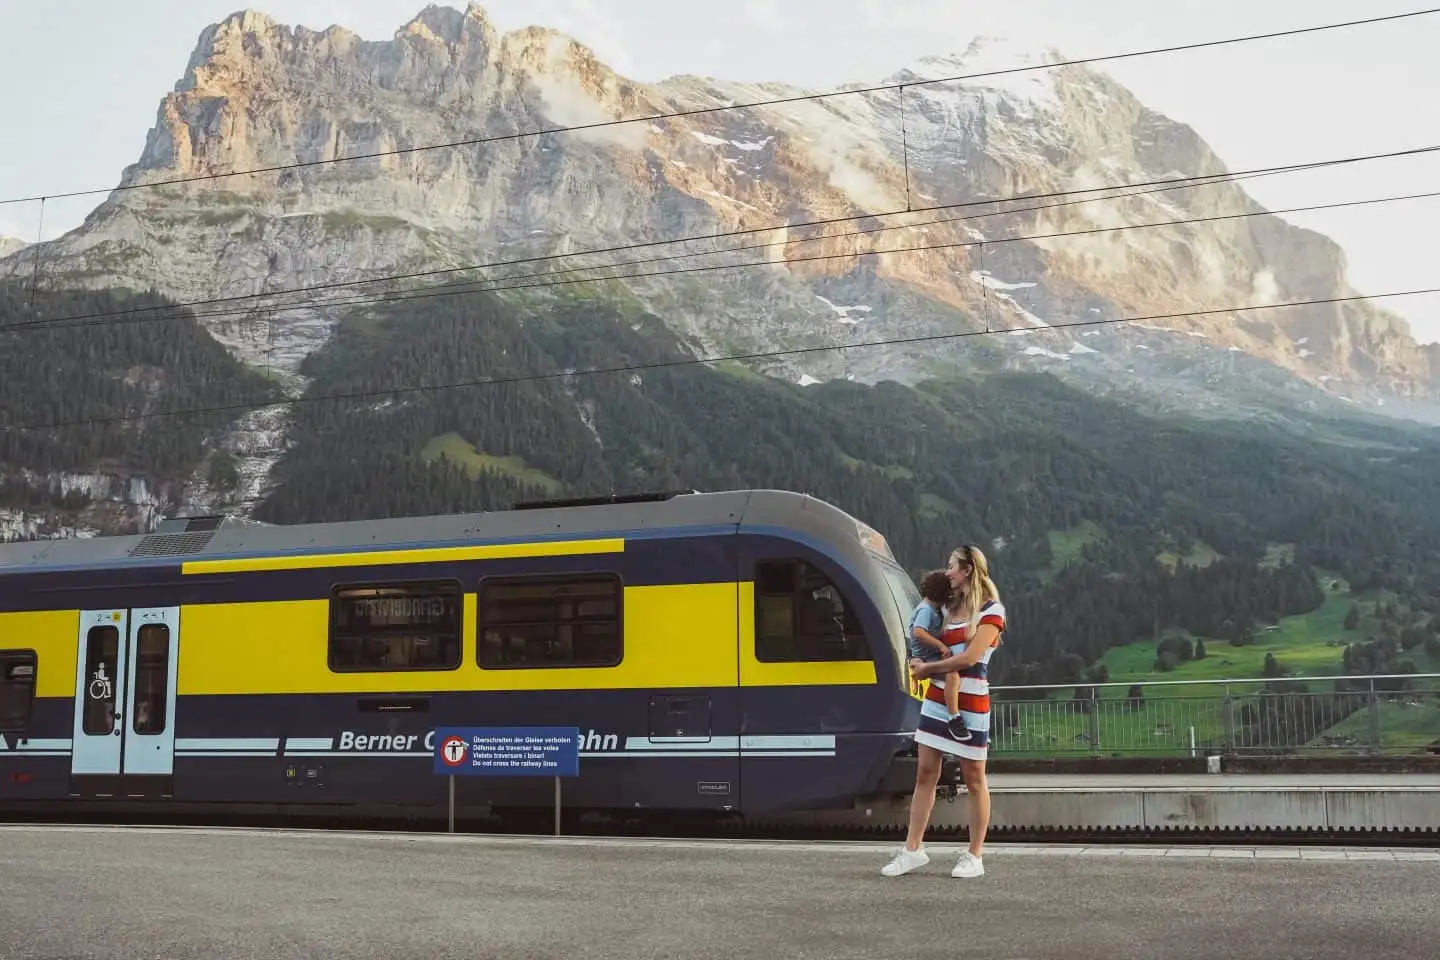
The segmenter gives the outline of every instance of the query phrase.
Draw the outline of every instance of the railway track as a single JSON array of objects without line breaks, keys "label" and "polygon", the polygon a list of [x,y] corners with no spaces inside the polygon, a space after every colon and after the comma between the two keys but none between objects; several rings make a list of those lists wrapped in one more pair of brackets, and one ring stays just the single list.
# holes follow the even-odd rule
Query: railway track
[{"label": "railway track", "polygon": [[[1010,826],[988,829],[987,841],[1001,843],[1128,846],[1238,845],[1299,847],[1322,846],[1440,849],[1440,830],[1381,828],[1211,828],[1184,826],[1157,828]],[[575,837],[826,842],[900,842],[906,833],[902,822],[868,823],[858,813],[852,822],[838,816],[810,824],[780,817],[755,820],[665,816],[614,816],[569,812],[562,819],[562,834]],[[180,810],[76,811],[64,813],[38,808],[0,813],[0,822],[70,825],[209,827],[328,830],[352,832],[443,832],[447,830],[446,812],[367,816],[279,811],[223,813]],[[555,830],[552,811],[529,810],[477,814],[465,810],[456,820],[457,834],[551,836]],[[927,830],[927,842],[963,842],[969,837],[966,827],[942,822]]]},{"label": "railway track", "polygon": [[[1323,830],[1310,828],[1268,829],[1235,828],[1219,829],[1182,827],[1159,829],[1135,828],[1033,828],[1007,827],[987,831],[987,841],[1005,843],[1128,846],[1157,845],[1173,846],[1192,845],[1397,847],[1440,848],[1440,831],[1433,830],[1353,829]],[[799,829],[780,831],[749,830],[746,838],[764,839],[880,841],[901,841],[905,833],[904,828],[887,826],[846,829],[836,827]],[[968,839],[968,831],[960,826],[927,830],[927,842],[962,842]]]}]

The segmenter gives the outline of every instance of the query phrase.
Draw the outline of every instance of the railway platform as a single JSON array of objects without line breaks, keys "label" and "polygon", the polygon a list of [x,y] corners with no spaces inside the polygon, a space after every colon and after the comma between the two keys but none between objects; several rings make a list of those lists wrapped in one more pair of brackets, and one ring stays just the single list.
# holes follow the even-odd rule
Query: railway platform
[{"label": "railway platform", "polygon": [[869,958],[933,951],[960,931],[952,907],[960,898],[986,922],[965,927],[967,949],[1002,958],[1211,960],[1215,955],[1383,960],[1433,953],[1434,890],[1440,875],[1440,851],[1402,850],[988,846],[982,879],[952,880],[947,870],[958,848],[932,843],[930,867],[897,880],[879,875],[893,848],[889,844],[569,839],[222,829],[0,825],[0,939],[10,960],[53,958],[312,958],[600,958]]},{"label": "railway platform", "polygon": [[[989,781],[994,800],[991,824],[996,830],[1084,830],[1107,829],[1162,830],[1440,831],[1440,773],[1373,773],[1067,774],[991,773]],[[859,813],[874,826],[904,822],[907,799],[871,804]],[[952,803],[938,802],[934,821],[938,826],[963,825],[966,816],[962,790]],[[831,814],[809,816],[810,822],[823,823]]]},{"label": "railway platform", "polygon": [[[1039,773],[991,772],[989,782],[994,801],[990,828],[994,837],[1097,840],[1116,833],[1128,837],[1197,831],[1214,839],[1255,839],[1291,831],[1315,839],[1339,838],[1346,842],[1413,842],[1440,847],[1440,772],[1376,773]],[[49,804],[0,805],[0,823],[68,822],[182,825],[307,826],[402,826],[387,808],[357,808],[341,815],[327,808],[254,804],[242,811],[183,803],[113,800],[70,801],[62,809]],[[914,768],[904,782],[898,777],[885,784],[886,792],[837,809],[755,815],[732,836],[800,835],[838,840],[863,835],[889,836],[906,825]],[[943,786],[931,823],[942,832],[965,827],[968,815],[964,788]],[[463,804],[456,809],[461,830],[508,828],[487,820],[488,807]],[[446,810],[442,808],[410,811],[404,819],[422,829],[444,829]],[[574,819],[567,808],[565,821],[582,833],[608,829],[586,818]],[[662,820],[642,829],[668,829]]]}]

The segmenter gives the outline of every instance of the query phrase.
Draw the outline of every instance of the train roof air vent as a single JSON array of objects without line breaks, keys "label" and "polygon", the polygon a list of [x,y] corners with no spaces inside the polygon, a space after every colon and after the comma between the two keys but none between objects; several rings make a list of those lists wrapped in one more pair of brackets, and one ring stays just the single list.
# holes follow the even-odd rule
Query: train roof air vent
[{"label": "train roof air vent", "polygon": [[160,534],[169,534],[214,531],[222,527],[230,518],[224,515],[204,515],[187,517],[166,517],[157,526],[155,533]]},{"label": "train roof air vent", "polygon": [[224,515],[208,515],[185,517],[167,517],[158,524],[154,532],[147,535],[128,554],[133,557],[156,557],[190,555],[201,552],[219,530],[244,524],[244,520]]},{"label": "train roof air vent", "polygon": [[202,551],[214,536],[215,529],[188,532],[174,533],[154,533],[147,536],[128,553],[132,557],[156,557],[189,555]]},{"label": "train roof air vent", "polygon": [[675,497],[694,494],[696,490],[667,491],[559,499],[524,501],[514,503],[510,509],[519,511],[524,510],[551,509],[606,505],[612,505],[666,501]]}]

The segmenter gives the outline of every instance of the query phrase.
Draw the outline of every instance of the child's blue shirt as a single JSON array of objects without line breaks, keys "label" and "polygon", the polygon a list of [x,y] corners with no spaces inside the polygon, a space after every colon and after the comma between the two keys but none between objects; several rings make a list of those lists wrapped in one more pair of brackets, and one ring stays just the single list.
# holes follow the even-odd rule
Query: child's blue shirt
[{"label": "child's blue shirt", "polygon": [[907,632],[911,654],[915,657],[932,662],[943,659],[946,655],[917,639],[914,635],[914,629],[918,626],[940,640],[943,627],[943,616],[940,610],[933,606],[927,601],[922,600],[913,612]]}]

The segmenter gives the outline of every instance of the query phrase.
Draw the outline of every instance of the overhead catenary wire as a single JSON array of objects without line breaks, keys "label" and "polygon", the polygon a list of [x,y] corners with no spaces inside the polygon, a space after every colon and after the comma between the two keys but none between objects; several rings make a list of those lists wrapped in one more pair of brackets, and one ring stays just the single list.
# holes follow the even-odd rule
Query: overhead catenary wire
[{"label": "overhead catenary wire", "polygon": [[[792,222],[660,240],[630,242],[600,248],[530,256],[342,281],[332,281],[299,287],[185,301],[167,305],[48,318],[55,321],[122,316],[135,313],[256,300],[411,279],[428,279],[459,273],[546,262],[712,240],[729,239],[773,231],[817,228],[865,219],[927,213],[1032,200],[1043,200],[1134,188],[1203,186],[1264,176],[1440,152],[1440,145],[1432,144],[1408,149],[1234,171],[1030,194],[1021,194],[982,200],[969,200],[904,210],[859,213],[808,221]],[[672,259],[728,252],[736,248],[671,255],[659,259]],[[981,216],[998,216],[1040,208],[992,211]],[[1114,199],[1098,196],[1092,200]]]},{"label": "overhead catenary wire", "polygon": [[[1087,229],[1003,238],[854,251],[789,258],[776,262],[765,260],[731,264],[714,264],[609,276],[560,279],[540,279],[533,282],[501,286],[476,287],[472,284],[448,286],[351,301],[332,301],[314,305],[305,304],[276,307],[275,310],[295,310],[397,303],[420,299],[606,282],[658,278],[686,274],[769,267],[850,259],[862,257],[974,248],[1009,243],[1054,239],[1173,226],[1180,226],[1281,214],[1373,205],[1437,197],[1440,191],[1402,195],[1261,211]],[[213,319],[224,314],[199,314],[197,320]],[[499,278],[498,283],[519,278]]]},{"label": "overhead catenary wire", "polygon": [[[1175,53],[1393,22],[1440,13],[1438,7],[1339,22],[1138,50],[938,78],[921,79],[825,92],[803,94],[738,104],[727,104],[574,125],[544,128],[532,131],[497,135],[346,156],[288,163],[235,171],[205,174],[67,192],[51,191],[43,195],[52,200],[174,185],[249,175],[273,173],[352,161],[377,159],[436,150],[485,145],[558,134],[590,131],[630,124],[682,118],[728,111],[753,109],[808,101],[893,91],[901,88],[961,82],[967,80]],[[0,205],[33,202],[42,199],[40,195],[0,199]]]},{"label": "overhead catenary wire", "polygon": [[[445,297],[637,279],[662,278],[675,275],[851,259],[862,257],[975,247],[983,249],[984,245],[1033,241],[1203,223],[1318,210],[1365,206],[1440,196],[1440,191],[1305,206],[1144,223],[994,239],[857,251],[790,258],[780,262],[765,260],[728,264],[715,264],[612,276],[541,280],[504,286],[449,285],[352,300],[272,306],[265,309],[267,313],[391,304]],[[220,311],[192,315],[199,321],[250,315],[251,309],[240,311]],[[94,325],[102,321],[87,320],[82,322],[49,324],[46,329]],[[0,329],[2,333],[27,324],[11,324]],[[497,278],[497,283],[521,278]],[[583,269],[605,269],[601,266]]]},{"label": "overhead catenary wire", "polygon": [[[608,276],[538,280],[506,286],[478,286],[474,284],[459,284],[347,301],[328,301],[317,304],[297,304],[270,308],[275,311],[303,310],[396,303],[422,299],[615,281],[658,278],[687,274],[781,266],[876,256],[983,247],[987,244],[993,245],[1195,224],[1282,214],[1373,205],[1437,197],[1440,191],[1429,192],[1298,207],[1133,224],[1003,238],[854,251],[789,258],[782,261],[759,260],[732,264],[713,264]],[[196,314],[197,321],[232,315],[224,313]],[[522,278],[497,278],[496,284]],[[572,268],[576,270],[606,268],[599,266],[592,268]]]},{"label": "overhead catenary wire", "polygon": [[[603,282],[657,278],[696,273],[783,266],[876,256],[925,252],[1054,239],[1223,221],[1319,210],[1366,206],[1438,197],[1440,191],[1428,192],[1296,207],[1131,224],[1003,238],[917,245],[788,258],[782,261],[761,260],[727,264],[711,264],[612,276],[538,280],[506,286],[477,286],[473,284],[456,284],[353,300],[271,306],[265,309],[270,313],[389,304],[438,298]],[[249,308],[242,311],[222,311],[185,315],[203,321],[250,315]],[[92,319],[70,323],[52,323],[42,329],[59,329],[94,325],[105,322]],[[12,324],[0,327],[2,333],[25,324]],[[519,278],[497,278],[496,284]],[[128,322],[162,318],[131,318]],[[606,269],[601,265],[590,269]]]},{"label": "overhead catenary wire", "polygon": [[[882,217],[891,214],[860,214],[802,224],[789,224],[665,241],[645,241],[594,250],[545,255],[348,281],[338,281],[301,287],[83,314],[41,318],[7,325],[7,331],[35,327],[65,327],[82,320],[106,320],[120,323],[135,314],[167,312],[173,316],[140,316],[132,322],[187,318],[193,308],[285,297],[297,294],[319,293],[400,280],[433,278],[454,273],[547,262],[596,254],[617,253],[720,237],[736,238],[748,235]],[[456,292],[479,283],[534,279],[577,272],[722,255],[778,246],[792,246],[897,230],[1038,211],[1087,202],[1118,200],[1157,192],[1205,186],[1298,169],[1294,166],[1257,171],[1195,176],[1172,186],[1064,202],[869,228],[847,232],[682,253],[668,253],[646,258],[608,263],[572,266],[536,273],[484,278],[445,288]],[[203,318],[241,315],[286,306],[266,303],[251,305],[239,311],[195,311],[194,315]],[[299,301],[289,305],[292,309],[384,302],[370,297],[360,300]],[[913,212],[919,213],[1011,202],[1015,197],[934,206]],[[1058,196],[1126,188],[1120,185],[1043,195]]]},{"label": "overhead catenary wire", "polygon": [[[558,261],[578,257],[616,253],[716,239],[728,239],[783,230],[810,228],[911,213],[919,214],[1063,197],[1079,198],[1084,194],[1140,188],[1131,192],[973,214],[868,228],[849,232],[692,252],[668,254],[617,263],[568,267],[558,271],[481,279],[471,283],[493,283],[536,278],[565,273],[721,255],[777,246],[789,246],[917,227],[1025,213],[1092,202],[1104,202],[1176,190],[1198,188],[1280,174],[1440,152],[1440,145],[1426,145],[1402,150],[1218,173],[1070,190],[935,205],[908,211],[856,214],[813,221],[743,229],[667,240],[645,241],[569,253],[550,254],[350,280],[150,306],[37,319],[6,325],[5,331],[28,328],[60,328],[85,324],[75,321],[148,322],[187,318],[194,307],[242,303],[405,280],[433,278],[465,272]],[[356,300],[309,301],[293,304],[256,303],[240,311],[194,313],[202,319],[244,315],[259,311],[306,309],[385,302],[389,296]],[[452,292],[464,292],[458,285],[446,289]],[[1267,211],[1276,214],[1291,211]]]},{"label": "overhead catenary wire", "polygon": [[[1205,223],[1312,211],[1358,207],[1440,197],[1440,191],[1427,192],[1241,213],[1189,218],[1011,237],[864,250],[790,258],[779,261],[762,260],[729,264],[712,264],[666,270],[595,277],[551,279],[556,273],[496,278],[494,284],[525,279],[538,281],[508,286],[478,286],[482,281],[408,291],[370,298],[287,305],[271,308],[277,310],[302,310],[403,302],[416,299],[579,284],[654,278],[693,273],[781,266],[883,255],[975,248],[983,250],[986,244],[993,245]],[[657,260],[646,260],[618,264],[568,268],[565,272],[606,269],[618,266],[643,265]],[[838,238],[827,236],[798,241],[760,244],[741,250],[833,239]],[[233,315],[222,313],[198,313],[195,319],[202,320]],[[948,221],[933,221],[888,229],[920,228]],[[862,235],[873,230],[837,235],[841,238]]]},{"label": "overhead catenary wire", "polygon": [[906,212],[911,212],[913,204],[912,196],[913,196],[910,173],[908,136],[905,112],[905,86],[901,85],[898,90],[898,104],[902,151],[902,158],[904,181],[904,193],[906,204]]},{"label": "overhead catenary wire", "polygon": [[[29,297],[29,306],[33,312],[40,272],[40,257],[37,249],[32,276],[31,287]],[[37,228],[37,244],[43,240],[43,229],[46,198],[42,197],[40,201],[39,220]]]},{"label": "overhead catenary wire", "polygon": [[609,374],[640,373],[651,370],[727,362],[742,362],[827,352],[930,343],[989,336],[1160,321],[1263,310],[1327,305],[1365,300],[1396,298],[1440,293],[1440,286],[1362,295],[1235,306],[1140,316],[1064,322],[1041,328],[1028,327],[958,332],[733,354],[685,358],[624,365],[467,380],[435,384],[419,384],[337,393],[309,395],[257,402],[244,402],[34,424],[0,425],[0,431],[13,432],[51,430],[74,427],[107,425],[185,416],[195,416],[333,401],[365,400],[479,387],[506,385]]}]

